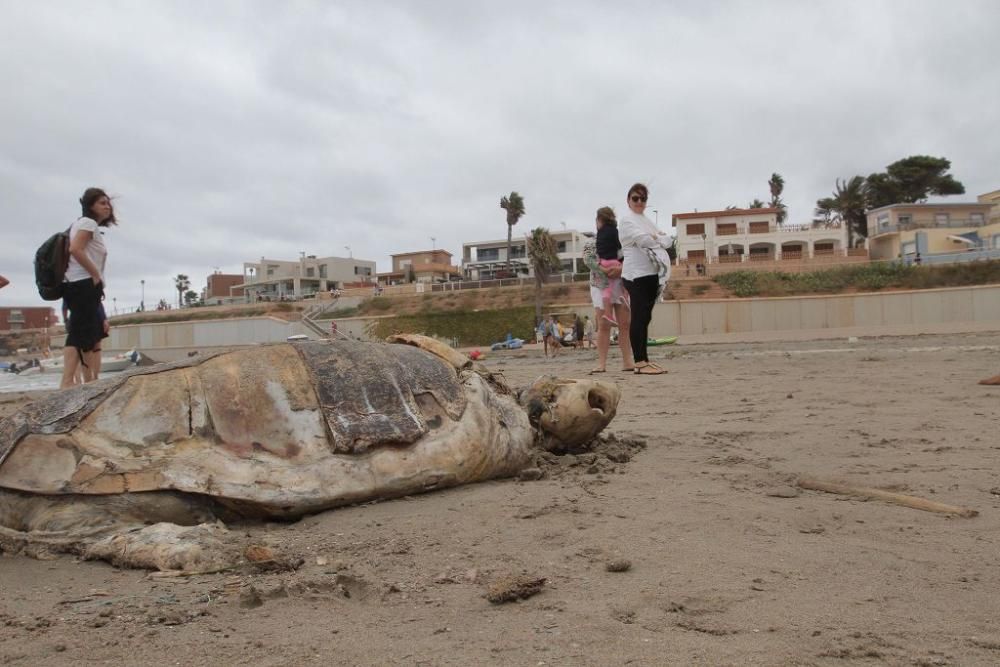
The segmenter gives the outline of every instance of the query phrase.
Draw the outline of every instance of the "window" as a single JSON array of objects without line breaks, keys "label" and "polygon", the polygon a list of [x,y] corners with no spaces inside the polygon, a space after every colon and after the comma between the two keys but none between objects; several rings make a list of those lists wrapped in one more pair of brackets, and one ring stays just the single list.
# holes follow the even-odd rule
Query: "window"
[{"label": "window", "polygon": [[766,221],[760,221],[756,222],[749,222],[749,233],[753,234],[760,233],[767,233],[769,230],[769,223]]},{"label": "window", "polygon": [[935,224],[938,226],[948,226],[950,219],[950,215],[947,213],[935,213]]},{"label": "window", "polygon": [[354,274],[364,276],[371,276],[371,267],[366,267],[354,266]]},{"label": "window", "polygon": [[319,266],[319,277],[322,278],[326,278],[328,277],[327,270],[327,266],[328,265],[324,264]]},{"label": "window", "polygon": [[718,224],[717,227],[716,234],[722,236],[733,235],[737,235],[737,225],[733,223]]},{"label": "window", "polygon": [[705,259],[705,250],[689,250],[687,253],[687,259]]},{"label": "window", "polygon": [[510,258],[524,258],[526,255],[526,245],[512,245]]},{"label": "window", "polygon": [[315,268],[313,267],[307,267],[306,270],[306,277],[315,277]]},{"label": "window", "polygon": [[883,230],[888,226],[889,222],[889,216],[888,212],[878,214],[876,220],[878,230]]},{"label": "window", "polygon": [[900,215],[898,218],[898,224],[902,227],[909,227],[912,223],[912,217],[909,215]]},{"label": "window", "polygon": [[704,223],[688,223],[686,226],[686,231],[687,235],[692,236],[700,236],[705,233],[705,227]]},{"label": "window", "polygon": [[567,242],[565,241],[559,241],[557,244],[557,252],[560,253],[565,253],[567,250]]},{"label": "window", "polygon": [[982,225],[984,221],[984,217],[982,213],[970,213],[970,223],[974,225]]},{"label": "window", "polygon": [[478,261],[495,261],[499,260],[499,248],[480,248],[477,254]]}]

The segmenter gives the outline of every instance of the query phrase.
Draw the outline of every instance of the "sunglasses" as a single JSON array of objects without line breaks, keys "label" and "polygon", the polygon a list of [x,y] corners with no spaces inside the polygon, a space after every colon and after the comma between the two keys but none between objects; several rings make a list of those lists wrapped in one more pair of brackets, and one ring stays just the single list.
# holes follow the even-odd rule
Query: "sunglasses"
[{"label": "sunglasses", "polygon": [[646,203],[647,201],[647,197],[638,195],[632,195],[630,198],[633,203],[641,203],[639,202]]}]

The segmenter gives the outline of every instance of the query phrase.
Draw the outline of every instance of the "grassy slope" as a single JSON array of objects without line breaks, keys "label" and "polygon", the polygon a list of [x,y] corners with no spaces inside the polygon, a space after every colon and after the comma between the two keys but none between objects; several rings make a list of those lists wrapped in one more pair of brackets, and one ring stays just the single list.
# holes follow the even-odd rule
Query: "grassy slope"
[{"label": "grassy slope", "polygon": [[715,277],[715,281],[738,297],[807,295],[892,289],[924,289],[993,284],[1000,284],[1000,261],[984,261],[938,266],[919,266],[890,262],[880,262],[797,274],[774,272],[737,271]]}]

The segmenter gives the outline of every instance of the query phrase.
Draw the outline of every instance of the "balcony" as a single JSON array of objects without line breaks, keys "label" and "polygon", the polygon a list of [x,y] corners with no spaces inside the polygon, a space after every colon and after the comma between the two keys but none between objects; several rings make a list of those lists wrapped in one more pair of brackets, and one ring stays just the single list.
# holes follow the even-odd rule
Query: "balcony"
[{"label": "balcony", "polygon": [[[839,222],[817,224],[781,225],[773,224],[755,223],[748,225],[722,226],[716,227],[715,237],[734,236],[747,234],[782,233],[793,233],[800,234],[804,232],[821,232],[827,230],[839,230],[844,226]],[[701,233],[696,234],[688,234],[687,236],[700,237]]]},{"label": "balcony", "polygon": [[878,224],[874,235],[912,231],[921,229],[950,228],[981,227],[988,223],[983,219],[951,219],[946,222],[930,221],[916,221],[900,223],[882,223]]}]

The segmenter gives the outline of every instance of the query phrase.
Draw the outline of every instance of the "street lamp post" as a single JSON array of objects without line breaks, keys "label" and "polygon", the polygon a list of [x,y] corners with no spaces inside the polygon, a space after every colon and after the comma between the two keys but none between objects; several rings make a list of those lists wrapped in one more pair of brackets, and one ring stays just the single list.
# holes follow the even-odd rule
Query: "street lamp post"
[{"label": "street lamp post", "polygon": [[651,209],[654,214],[654,223],[658,230],[659,229],[658,224],[658,209]]},{"label": "street lamp post", "polygon": [[114,315],[117,315],[117,298],[113,296],[113,311]]},{"label": "street lamp post", "polygon": [[348,251],[349,255],[349,258],[353,258],[351,247],[345,245],[344,248]]},{"label": "street lamp post", "polygon": [[144,303],[144,287],[145,281],[146,280],[142,279],[140,280],[141,286],[141,292],[140,311],[144,312],[145,308]]},{"label": "street lamp post", "polygon": [[432,250],[435,250],[436,248],[436,237],[432,237],[434,236],[430,237],[432,242]]}]

